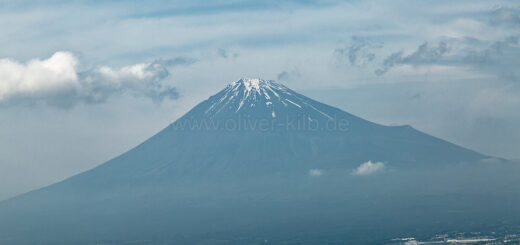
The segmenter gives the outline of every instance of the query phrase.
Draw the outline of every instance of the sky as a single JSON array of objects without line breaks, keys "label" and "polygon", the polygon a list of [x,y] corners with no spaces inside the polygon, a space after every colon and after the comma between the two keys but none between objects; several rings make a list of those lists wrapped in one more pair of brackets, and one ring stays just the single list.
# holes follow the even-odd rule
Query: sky
[{"label": "sky", "polygon": [[276,80],[303,94],[374,122],[386,125],[407,125],[457,144],[489,155],[511,159],[520,159],[520,3],[513,1],[403,1],[337,1],[333,0],[251,1],[152,0],[146,1],[124,1],[0,0],[0,151],[0,200],[59,181],[96,166],[132,148],[180,117],[198,103],[242,77],[256,77]]}]

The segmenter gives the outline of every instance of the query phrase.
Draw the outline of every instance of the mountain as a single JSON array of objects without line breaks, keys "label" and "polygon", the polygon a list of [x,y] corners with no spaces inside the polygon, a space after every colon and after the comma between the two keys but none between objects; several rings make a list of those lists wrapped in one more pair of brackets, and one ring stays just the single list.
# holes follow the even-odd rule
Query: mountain
[{"label": "mountain", "polygon": [[[369,243],[414,230],[418,234],[451,227],[488,224],[509,215],[508,211],[517,210],[509,204],[518,201],[516,171],[504,166],[505,160],[494,159],[421,132],[409,126],[382,126],[304,96],[277,82],[258,79],[240,79],[196,106],[181,118],[133,149],[93,169],[47,187],[27,193],[0,203],[0,244],[124,244],[132,242],[139,244],[191,244],[195,243],[228,244],[258,243],[266,240],[276,243],[319,243],[349,240],[358,243]],[[515,193],[499,205],[488,199],[504,200],[505,193]],[[482,217],[469,223],[464,220],[476,214]],[[375,236],[368,231],[378,226],[380,236]],[[390,226],[403,218],[408,220]],[[490,168],[490,161],[497,163]],[[469,205],[478,201],[479,206]]]}]

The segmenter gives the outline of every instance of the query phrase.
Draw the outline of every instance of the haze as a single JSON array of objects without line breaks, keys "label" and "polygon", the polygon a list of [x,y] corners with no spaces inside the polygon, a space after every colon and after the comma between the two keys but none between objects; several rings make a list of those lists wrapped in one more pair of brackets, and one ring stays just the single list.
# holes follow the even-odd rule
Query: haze
[{"label": "haze", "polygon": [[406,1],[290,1],[217,1],[209,5],[206,1],[148,1],[144,7],[137,1],[52,1],[0,1],[0,175],[0,200],[53,183],[98,165],[133,147],[168,125],[201,101],[241,77],[258,77],[277,80],[306,95],[372,121],[387,125],[411,125],[415,128],[485,154],[511,159],[519,158],[520,130],[520,91],[517,68],[520,64],[520,5],[514,1],[442,1],[428,2]]}]

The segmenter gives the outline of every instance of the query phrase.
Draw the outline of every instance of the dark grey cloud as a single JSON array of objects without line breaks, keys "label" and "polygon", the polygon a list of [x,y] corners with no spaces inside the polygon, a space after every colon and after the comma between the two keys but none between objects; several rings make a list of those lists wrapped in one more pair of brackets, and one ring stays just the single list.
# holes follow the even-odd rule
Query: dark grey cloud
[{"label": "dark grey cloud", "polygon": [[402,65],[406,64],[415,66],[422,65],[433,64],[441,60],[450,50],[446,42],[441,42],[435,46],[430,45],[428,42],[424,42],[423,44],[418,47],[416,51],[409,55],[404,55],[402,51],[394,53],[387,57],[383,62],[382,67],[376,70],[375,73],[380,76],[388,72],[392,68],[398,65]]},{"label": "dark grey cloud", "polygon": [[217,52],[218,56],[219,56],[225,59],[230,58],[235,58],[239,56],[240,55],[236,52],[229,52],[228,50],[221,48],[217,50]]},{"label": "dark grey cloud", "polygon": [[384,46],[382,42],[377,42],[356,36],[353,36],[349,45],[344,48],[338,48],[334,50],[335,56],[341,60],[347,60],[350,65],[355,66],[364,66],[372,62],[376,57],[376,51]]},{"label": "dark grey cloud", "polygon": [[[485,73],[494,75],[504,81],[520,81],[520,72],[517,68],[520,63],[520,35],[513,35],[498,41],[491,41],[468,37],[448,39],[440,42],[436,45],[432,45],[428,42],[422,43],[413,53],[406,55],[402,52],[397,52],[393,53],[384,59],[381,66],[375,72],[376,75],[381,76],[396,66],[405,65],[421,66],[432,65],[441,65],[448,66],[467,67],[474,70],[479,73]],[[458,47],[451,49],[451,45]]]},{"label": "dark grey cloud", "polygon": [[168,67],[181,66],[186,66],[190,65],[199,61],[199,60],[194,58],[188,57],[175,57],[177,58],[167,59],[158,59],[153,62],[160,64],[161,64]]},{"label": "dark grey cloud", "polygon": [[283,71],[277,75],[277,80],[280,81],[288,81],[297,79],[301,77],[301,75],[299,71],[297,70],[293,70],[291,71]]},{"label": "dark grey cloud", "polygon": [[520,80],[520,72],[517,67],[520,63],[520,46],[519,35],[506,37],[504,40],[491,42],[480,40],[471,40],[475,47],[467,51],[467,53],[463,53],[463,58],[459,60],[460,64],[471,66],[478,71],[493,74],[507,81],[514,81],[516,82]]}]

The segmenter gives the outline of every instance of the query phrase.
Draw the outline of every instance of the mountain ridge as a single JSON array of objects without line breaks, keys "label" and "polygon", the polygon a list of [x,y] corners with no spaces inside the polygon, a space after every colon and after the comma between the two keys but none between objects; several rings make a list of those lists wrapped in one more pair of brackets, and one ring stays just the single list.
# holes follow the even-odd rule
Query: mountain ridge
[{"label": "mountain ridge", "polygon": [[[224,89],[197,105],[183,116],[144,142],[115,158],[90,170],[71,177],[80,176],[91,176],[92,172],[113,168],[130,168],[135,171],[125,179],[141,175],[141,171],[148,172],[173,171],[174,175],[194,173],[188,168],[192,167],[198,172],[205,172],[205,166],[211,171],[219,172],[213,168],[230,161],[227,156],[221,156],[220,152],[227,152],[239,159],[246,156],[241,156],[240,151],[245,151],[259,159],[264,159],[259,165],[274,161],[280,165],[269,165],[273,171],[267,167],[260,171],[257,166],[252,166],[254,170],[244,176],[254,176],[255,170],[264,173],[281,171],[286,163],[278,159],[271,159],[258,153],[265,149],[267,154],[283,156],[289,162],[292,157],[302,162],[303,167],[295,166],[291,168],[304,173],[311,168],[320,168],[348,166],[353,169],[362,163],[369,160],[387,162],[389,166],[409,165],[424,160],[420,157],[427,153],[434,156],[436,161],[460,162],[465,161],[477,161],[488,157],[416,130],[409,125],[395,126],[386,126],[368,121],[338,109],[313,100],[275,82],[258,79],[241,79],[228,85]],[[441,144],[446,155],[454,151],[470,158],[443,158],[434,151]],[[389,147],[399,155],[410,156],[404,162],[393,154],[377,152],[380,147]],[[247,142],[261,139],[260,149],[250,149]],[[225,123],[243,120],[243,125],[265,119],[254,126],[240,126],[239,122],[230,126]],[[344,120],[346,128],[341,128],[336,124],[327,129],[328,122]],[[289,102],[283,104],[285,94],[302,105],[299,107]],[[323,155],[330,151],[345,152],[329,159]],[[420,152],[414,157],[408,148],[413,148],[418,143]],[[265,91],[272,90],[272,100],[259,93]],[[179,167],[178,162],[188,162],[192,158],[195,163]],[[316,121],[318,126],[311,126],[297,123]],[[185,147],[197,148],[197,152],[187,153]],[[277,147],[265,146],[265,141],[272,141]],[[307,137],[311,139],[303,144],[297,142]],[[247,113],[255,113],[261,116],[247,117]],[[292,122],[288,122],[284,118],[297,118]],[[420,166],[431,168],[436,166],[427,166],[428,162]],[[406,144],[402,147],[395,147],[396,144]],[[233,102],[226,102],[221,98],[226,98]],[[223,107],[218,108],[219,103],[225,103]],[[233,174],[227,171],[219,175]],[[219,141],[228,142],[219,146]],[[230,94],[241,95],[231,98]],[[213,110],[219,114],[207,113]],[[271,115],[274,110],[278,117]],[[260,99],[251,102],[250,98]],[[240,140],[243,144],[233,143]],[[129,174],[122,171],[119,175]],[[272,102],[278,108],[266,102]],[[140,152],[136,157],[135,150]],[[323,111],[329,113],[323,116]],[[264,127],[259,126],[264,121]],[[70,181],[68,177],[64,182]],[[311,162],[322,162],[317,164]]]}]

